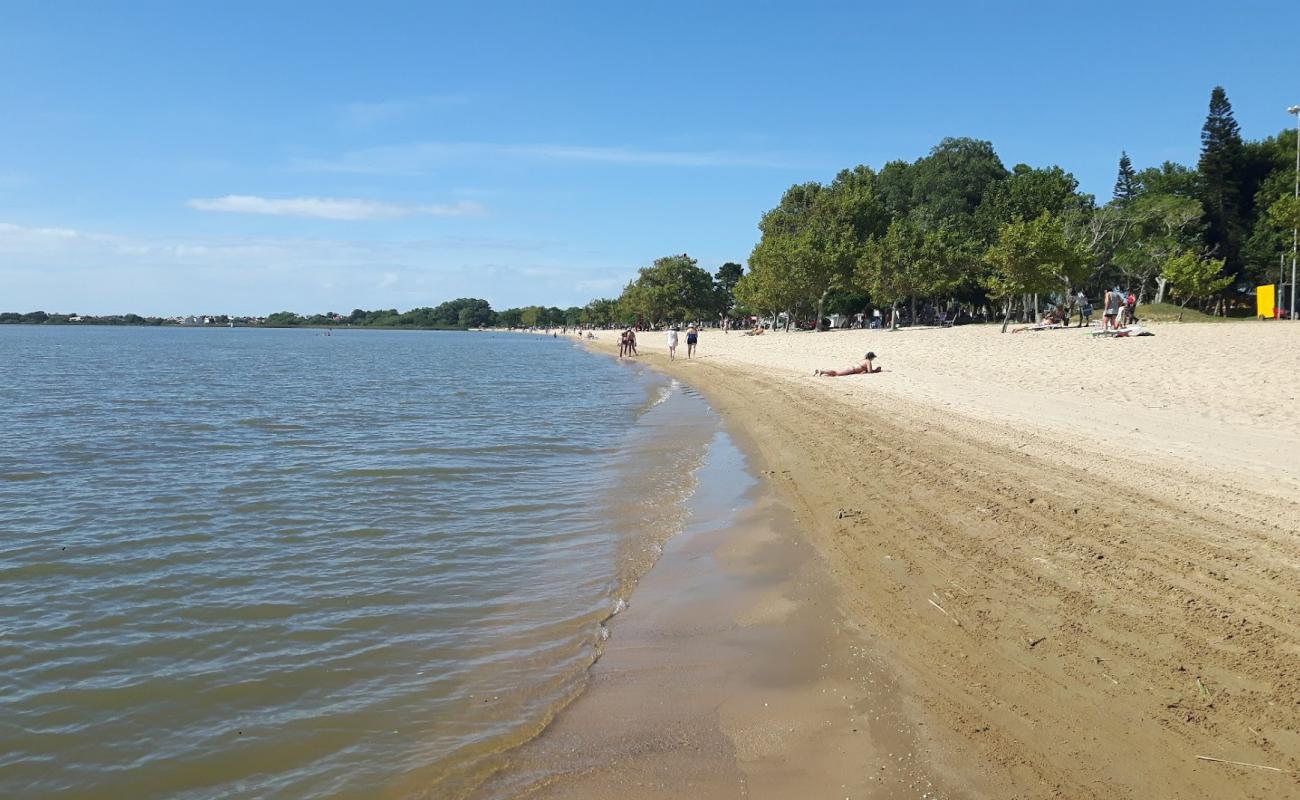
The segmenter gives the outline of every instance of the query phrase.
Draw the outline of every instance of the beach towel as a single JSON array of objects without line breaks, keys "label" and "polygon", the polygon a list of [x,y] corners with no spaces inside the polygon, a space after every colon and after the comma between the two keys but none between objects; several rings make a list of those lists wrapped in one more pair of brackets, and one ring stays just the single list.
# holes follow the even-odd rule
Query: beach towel
[{"label": "beach towel", "polygon": [[1145,329],[1138,325],[1132,325],[1116,330],[1100,330],[1088,332],[1091,337],[1117,338],[1127,338],[1143,336],[1153,336],[1154,333]]}]

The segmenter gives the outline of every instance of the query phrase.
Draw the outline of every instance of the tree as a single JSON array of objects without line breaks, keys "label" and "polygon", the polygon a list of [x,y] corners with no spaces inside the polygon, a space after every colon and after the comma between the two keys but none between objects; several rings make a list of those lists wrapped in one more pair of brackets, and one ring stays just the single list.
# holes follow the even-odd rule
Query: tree
[{"label": "tree", "polygon": [[1285,234],[1292,234],[1300,225],[1300,200],[1293,195],[1282,195],[1268,207],[1265,217],[1268,224],[1278,231]]},{"label": "tree", "polygon": [[814,307],[818,328],[824,313],[826,300],[831,293],[848,287],[867,241],[887,228],[888,216],[875,185],[876,175],[869,167],[860,166],[840,171],[828,187],[815,182],[794,185],[785,192],[779,205],[765,214],[759,224],[761,238],[750,258],[751,269],[761,268],[781,275],[768,275],[768,280],[754,282],[780,292],[792,306]]},{"label": "tree", "polygon": [[498,324],[509,328],[516,328],[521,326],[523,313],[522,309],[518,308],[509,308],[498,313],[497,318]]},{"label": "tree", "polygon": [[998,241],[986,252],[986,259],[993,270],[988,282],[990,295],[1005,300],[1003,333],[1009,322],[1012,298],[1021,294],[1057,291],[1068,296],[1085,275],[1090,255],[1085,248],[1068,237],[1061,219],[1046,212],[1034,220],[1009,222],[1000,229]]},{"label": "tree", "polygon": [[1034,219],[1044,213],[1062,216],[1071,213],[1085,212],[1092,208],[1093,200],[1091,196],[1077,192],[1078,180],[1059,166],[1037,169],[1021,164],[1015,167],[1010,177],[989,187],[976,213],[990,242],[995,238],[1002,225],[1012,221]]},{"label": "tree", "polygon": [[521,326],[530,328],[536,327],[542,324],[546,310],[542,307],[536,305],[525,307],[521,310]]},{"label": "tree", "polygon": [[856,271],[858,280],[878,303],[883,302],[895,307],[902,301],[911,300],[915,320],[915,298],[943,290],[951,285],[956,261],[953,256],[959,251],[951,242],[957,237],[948,229],[926,232],[915,221],[903,218],[893,220],[883,236],[873,239],[866,248]]},{"label": "tree", "polygon": [[1210,250],[1224,259],[1231,274],[1236,275],[1241,272],[1240,251],[1243,226],[1241,215],[1241,169],[1243,162],[1243,146],[1240,130],[1223,87],[1217,86],[1212,90],[1207,118],[1202,130],[1202,146],[1198,169],[1201,179],[1201,199],[1206,211],[1206,224],[1205,241]]},{"label": "tree", "polygon": [[1152,193],[1197,198],[1201,198],[1201,176],[1197,171],[1171,161],[1164,161],[1160,167],[1147,168],[1138,173],[1137,180],[1140,193]]},{"label": "tree", "polygon": [[702,318],[709,315],[714,301],[712,279],[708,272],[698,266],[697,261],[685,254],[657,258],[651,267],[640,268],[637,278],[628,284],[619,300],[622,310],[648,324],[657,325],[666,321],[678,321]]},{"label": "tree", "polygon": [[298,314],[290,311],[281,311],[269,315],[266,319],[265,324],[269,326],[280,327],[295,326],[301,324],[301,319]]},{"label": "tree", "polygon": [[617,301],[612,299],[596,299],[589,302],[582,310],[581,323],[595,327],[607,327],[613,325],[616,320],[617,308]]},{"label": "tree", "polygon": [[1180,305],[1185,306],[1190,300],[1201,299],[1217,294],[1233,282],[1233,276],[1222,276],[1226,260],[1203,257],[1193,252],[1184,252],[1169,259],[1164,266],[1163,276],[1175,296],[1182,298]]},{"label": "tree", "polygon": [[744,267],[740,264],[732,262],[726,262],[714,273],[714,290],[717,301],[717,305],[720,316],[727,316],[735,304],[735,287],[744,273]]},{"label": "tree", "polygon": [[1007,170],[988,141],[950,137],[944,139],[925,157],[914,163],[908,171],[911,192],[909,213],[919,213],[935,222],[973,216],[990,187],[1008,176]]},{"label": "tree", "polygon": [[749,261],[750,270],[738,282],[734,293],[738,303],[760,314],[771,316],[774,322],[779,311],[793,311],[799,303],[799,290],[794,281],[792,271],[787,268],[788,258],[784,251],[786,242],[773,241],[762,247],[756,247]]},{"label": "tree", "polygon": [[1121,157],[1119,162],[1117,178],[1113,192],[1113,201],[1121,207],[1126,207],[1135,201],[1140,191],[1137,175],[1126,151],[1122,151]]},{"label": "tree", "polygon": [[1114,253],[1112,261],[1141,299],[1146,296],[1146,288],[1153,279],[1157,282],[1156,302],[1162,301],[1165,282],[1161,275],[1165,263],[1177,253],[1196,249],[1204,207],[1193,198],[1174,195],[1147,193],[1141,195],[1128,211],[1132,224],[1132,234]]}]

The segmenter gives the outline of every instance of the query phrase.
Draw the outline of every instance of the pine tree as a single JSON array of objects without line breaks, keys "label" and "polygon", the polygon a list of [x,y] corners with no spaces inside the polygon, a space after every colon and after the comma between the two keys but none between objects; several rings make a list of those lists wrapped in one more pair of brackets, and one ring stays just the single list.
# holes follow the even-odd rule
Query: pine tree
[{"label": "pine tree", "polygon": [[1205,208],[1207,221],[1206,244],[1220,257],[1226,260],[1226,273],[1236,276],[1241,272],[1240,245],[1243,222],[1240,217],[1240,192],[1243,145],[1240,130],[1223,87],[1216,85],[1211,94],[1208,115],[1202,131],[1202,149],[1198,168],[1201,176],[1202,202]]},{"label": "pine tree", "polygon": [[1116,203],[1121,206],[1128,206],[1137,197],[1139,186],[1136,173],[1126,152],[1123,150],[1119,163],[1117,180],[1114,187],[1113,198]]}]

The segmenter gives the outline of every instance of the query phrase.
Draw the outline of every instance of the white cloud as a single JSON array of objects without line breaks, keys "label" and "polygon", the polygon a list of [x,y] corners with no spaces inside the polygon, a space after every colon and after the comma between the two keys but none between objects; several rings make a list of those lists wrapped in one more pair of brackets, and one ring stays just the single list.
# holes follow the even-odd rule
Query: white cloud
[{"label": "white cloud", "polygon": [[757,167],[784,168],[794,166],[793,161],[771,154],[734,152],[717,150],[661,150],[624,146],[600,146],[549,144],[504,144],[500,143],[431,141],[369,148],[348,152],[333,158],[299,158],[290,163],[292,168],[301,171],[373,174],[421,174],[441,164],[492,161],[504,159],[682,167]]},{"label": "white cloud", "polygon": [[189,200],[186,205],[197,210],[339,220],[362,220],[391,219],[413,216],[460,216],[483,213],[483,205],[470,201],[461,201],[453,204],[405,205],[363,199],[310,197],[276,199],[247,195],[229,195],[215,198],[198,198]]}]

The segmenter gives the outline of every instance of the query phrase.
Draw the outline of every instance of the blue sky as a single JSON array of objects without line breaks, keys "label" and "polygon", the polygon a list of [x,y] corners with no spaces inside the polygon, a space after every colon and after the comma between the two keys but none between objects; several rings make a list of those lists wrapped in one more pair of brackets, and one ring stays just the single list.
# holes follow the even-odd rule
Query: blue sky
[{"label": "blue sky", "polygon": [[989,138],[1006,163],[1060,164],[1100,197],[1109,195],[1120,150],[1126,148],[1139,168],[1169,159],[1194,164],[1210,89],[1224,84],[1246,137],[1260,139],[1293,123],[1285,108],[1300,101],[1300,3],[640,3],[70,3],[0,2],[0,310],[229,314],[420,306],[459,296],[485,296],[496,308],[534,303],[565,306],[612,294],[656,256],[687,252],[712,271],[725,260],[745,261],[756,240],[758,218],[792,182],[830,179],[840,167],[917,158],[946,135]]}]

